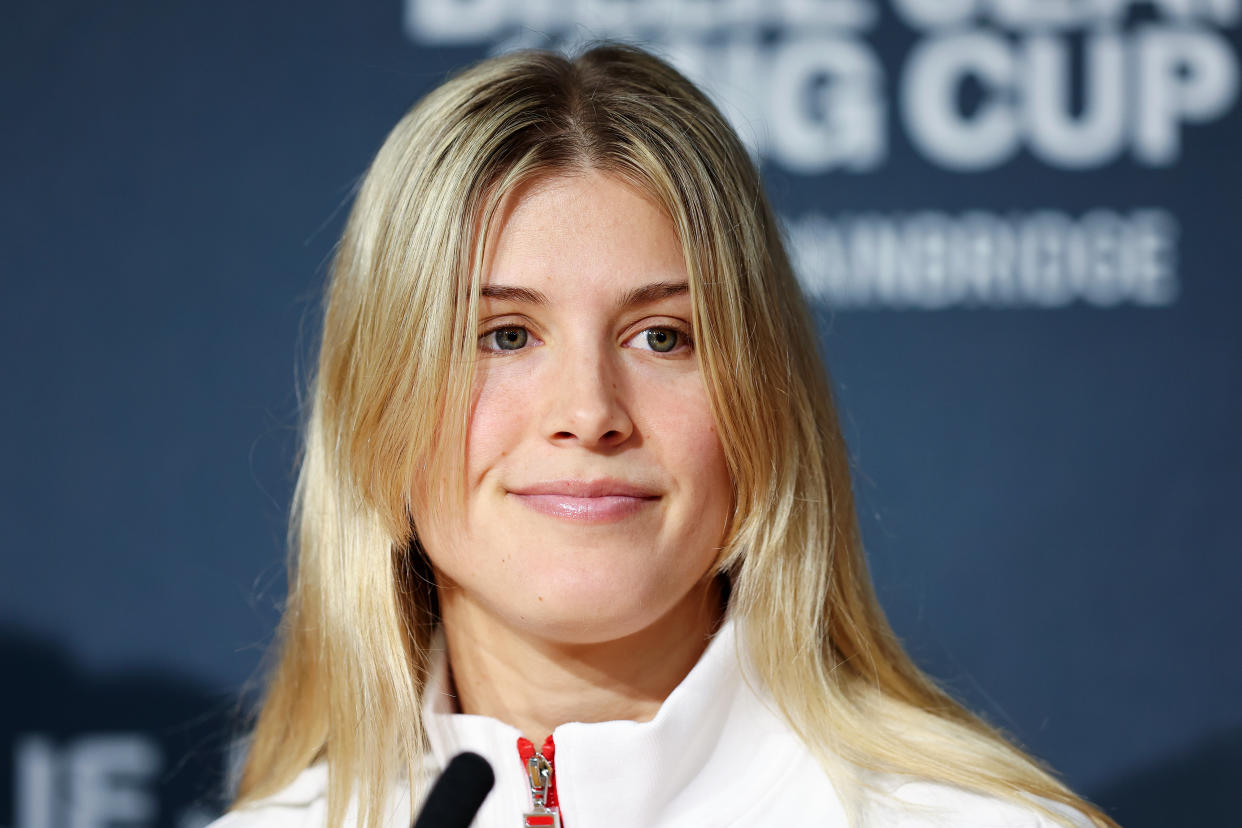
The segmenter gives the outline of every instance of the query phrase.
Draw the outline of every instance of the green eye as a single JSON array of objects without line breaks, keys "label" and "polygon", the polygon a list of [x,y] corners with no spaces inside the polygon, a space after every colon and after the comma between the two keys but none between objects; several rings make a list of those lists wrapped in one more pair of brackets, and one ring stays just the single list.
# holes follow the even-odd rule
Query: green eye
[{"label": "green eye", "polygon": [[524,328],[518,327],[510,327],[496,330],[492,334],[497,347],[502,350],[517,350],[522,348],[527,342],[528,334]]},{"label": "green eye", "polygon": [[656,352],[666,353],[672,351],[676,346],[678,342],[678,332],[674,330],[666,328],[652,328],[646,332],[648,345]]}]

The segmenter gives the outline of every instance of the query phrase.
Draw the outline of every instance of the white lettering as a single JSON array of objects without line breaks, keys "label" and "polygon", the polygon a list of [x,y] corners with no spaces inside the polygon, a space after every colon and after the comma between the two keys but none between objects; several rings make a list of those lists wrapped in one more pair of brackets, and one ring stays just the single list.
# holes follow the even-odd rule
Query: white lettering
[{"label": "white lettering", "polygon": [[[915,46],[905,70],[901,93],[902,107],[911,141],[933,160],[948,168],[965,171],[986,169],[1007,161],[1019,148],[1019,124],[1014,112],[1014,88],[1017,81],[1016,63],[1003,37],[982,32],[969,32],[930,38]],[[987,96],[972,115],[962,113],[958,104],[958,95],[964,80],[974,77],[988,88]]]},{"label": "white lettering", "polygon": [[482,41],[498,35],[508,23],[507,0],[407,0],[404,6],[404,27],[407,34],[417,43],[459,44]]},{"label": "white lettering", "polygon": [[156,801],[146,785],[161,767],[159,748],[149,740],[140,736],[124,735],[110,736],[83,736],[66,750],[70,787],[68,828],[105,828],[113,821],[136,822],[152,822],[157,811]]},{"label": "white lettering", "polygon": [[1178,295],[1176,265],[1177,222],[1164,210],[1140,209],[1126,215],[1100,208],[1078,218],[1053,210],[1002,216],[984,211],[969,211],[958,216],[931,211],[908,215],[845,215],[833,220],[814,213],[785,224],[796,272],[808,298],[842,309],[872,307],[930,309],[973,306],[1054,308],[1077,301],[1106,308],[1125,302],[1143,306],[1171,305]]},{"label": "white lettering", "polygon": [[[935,32],[915,41],[901,72],[896,114],[910,144],[931,163],[961,173],[996,169],[1026,150],[1050,167],[1073,170],[1097,168],[1126,156],[1145,166],[1168,166],[1179,161],[1185,127],[1213,120],[1228,112],[1238,98],[1238,58],[1225,34],[1204,25],[1238,21],[1242,0],[894,0],[894,8],[912,25]],[[599,37],[638,38],[707,90],[756,158],[765,157],[794,173],[809,175],[834,170],[864,172],[881,168],[889,153],[889,102],[885,93],[885,65],[866,39],[848,32],[872,26],[878,13],[873,0],[405,0],[406,27],[416,40],[451,44],[492,39],[493,52],[558,43],[566,49]],[[1132,25],[1128,18],[1139,7],[1172,22]],[[1078,36],[1057,33],[1076,26],[1091,28]],[[779,37],[770,37],[774,24],[787,28]]]},{"label": "white lettering", "polygon": [[15,766],[15,828],[53,828],[57,823],[55,813],[57,770],[56,752],[47,738],[35,735],[26,735],[17,741],[14,752]]},{"label": "white lettering", "polygon": [[822,29],[852,29],[859,30],[871,28],[876,21],[877,13],[873,0],[783,0],[783,24],[801,31],[808,27],[814,27]]},{"label": "white lettering", "polygon": [[1125,104],[1126,99],[1125,52],[1120,36],[1114,32],[1103,32],[1087,38],[1084,77],[1086,88],[1083,113],[1075,118],[1070,111],[1071,87],[1069,47],[1065,39],[1052,35],[1032,35],[1025,45],[1025,76],[1028,81],[1025,122],[1029,130],[1030,148],[1035,155],[1053,165],[1069,168],[1084,168],[1097,166],[1117,158],[1123,150],[1126,139]]},{"label": "white lettering", "polygon": [[870,50],[857,41],[845,39],[806,38],[787,43],[776,53],[771,75],[771,122],[776,125],[771,137],[775,159],[794,172],[811,173],[837,167],[859,170],[874,168],[883,160],[885,152],[885,116],[881,98],[882,69]]},{"label": "white lettering", "polygon": [[730,29],[751,29],[764,25],[819,31],[859,30],[873,27],[878,15],[874,0],[637,0],[426,0],[405,0],[403,13],[406,32],[416,42],[459,44],[498,38],[510,27],[530,28],[551,36],[582,31],[587,38],[624,37],[638,33],[699,34]]},{"label": "white lettering", "polygon": [[1223,27],[1233,25],[1238,19],[1242,4],[1237,0],[894,0],[894,7],[909,26],[927,30],[961,26],[979,20],[990,21],[1004,28],[1020,31],[1062,30],[1106,24],[1117,26],[1124,24],[1133,7],[1155,7],[1162,19],[1183,23],[1199,20]]},{"label": "white lettering", "polygon": [[[573,5],[571,14],[562,16],[568,18],[564,21],[567,25],[570,19],[577,21],[594,36],[625,36],[633,30],[638,21],[635,14],[635,4],[629,0],[578,0]],[[518,10],[515,15],[522,14]]]},{"label": "white lettering", "polygon": [[[1048,33],[1031,34],[1014,46],[1005,36],[977,30],[928,37],[913,49],[901,82],[901,107],[911,143],[940,166],[959,171],[987,170],[1003,164],[1024,147],[1051,166],[1070,169],[1094,168],[1115,160],[1129,150],[1137,162],[1151,166],[1168,166],[1179,160],[1183,125],[1209,121],[1229,111],[1239,92],[1237,60],[1223,36],[1210,30],[1151,26],[1138,29],[1128,43],[1118,30],[1101,30],[1082,39],[1085,54],[1081,81],[1071,75],[1071,43],[1066,37]],[[1082,112],[1074,115],[1071,104],[1075,82],[1084,86]]]},{"label": "white lettering", "polygon": [[1131,286],[1127,292],[1137,303],[1147,305],[1168,305],[1177,299],[1179,288],[1176,268],[1177,252],[1176,245],[1180,230],[1175,217],[1168,211],[1157,209],[1135,211],[1127,229],[1125,243],[1128,256],[1122,260],[1124,268],[1121,272]]},{"label": "white lettering", "polygon": [[1135,154],[1141,161],[1154,166],[1167,166],[1177,161],[1180,153],[1180,123],[1206,121],[1227,111],[1236,98],[1238,82],[1236,61],[1230,49],[1219,34],[1205,30],[1148,27],[1139,32],[1136,46],[1139,88],[1144,92],[1139,99],[1135,140]]},{"label": "white lettering", "polygon": [[893,5],[908,24],[917,28],[930,29],[961,25],[971,19],[977,11],[978,5],[977,0],[894,0]]}]

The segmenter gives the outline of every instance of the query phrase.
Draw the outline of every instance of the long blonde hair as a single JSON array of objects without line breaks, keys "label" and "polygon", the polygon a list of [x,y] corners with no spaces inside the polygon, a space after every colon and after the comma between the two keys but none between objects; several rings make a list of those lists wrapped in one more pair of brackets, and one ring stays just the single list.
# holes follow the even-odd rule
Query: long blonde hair
[{"label": "long blonde hair", "polygon": [[428,93],[391,131],[362,182],[333,262],[291,521],[289,593],[266,695],[253,730],[235,807],[272,795],[318,759],[329,764],[328,826],[341,826],[350,798],[357,797],[361,826],[379,828],[390,781],[404,773],[416,786],[426,750],[419,703],[437,612],[434,584],[410,517],[410,481],[447,479],[446,492],[459,492],[473,364],[483,242],[504,194],[537,177],[590,169],[618,176],[665,207],[681,240],[691,288],[694,337],[735,488],[734,507],[718,567],[731,583],[730,612],[756,655],[755,666],[787,719],[849,801],[874,772],[935,780],[1039,808],[1060,822],[1036,797],[1080,809],[1100,827],[1116,825],[938,687],[911,662],[886,620],[869,581],[853,502],[847,455],[810,321],[756,167],[724,118],[703,93],[665,62],[632,46],[604,42],[573,58],[531,49],[478,62]]}]

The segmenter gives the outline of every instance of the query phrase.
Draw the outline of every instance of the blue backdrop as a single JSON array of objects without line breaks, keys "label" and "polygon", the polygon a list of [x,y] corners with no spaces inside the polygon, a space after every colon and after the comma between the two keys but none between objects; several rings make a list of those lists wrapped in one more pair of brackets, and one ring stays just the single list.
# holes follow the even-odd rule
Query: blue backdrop
[{"label": "blue backdrop", "polygon": [[81,828],[118,822],[196,828],[218,813],[239,696],[270,639],[283,595],[283,535],[296,441],[296,379],[312,349],[319,289],[355,183],[390,128],[419,96],[462,64],[514,46],[566,46],[595,35],[632,39],[668,56],[716,95],[758,158],[821,327],[851,450],[869,555],[883,602],[918,662],[1129,827],[1237,823],[1225,801],[1242,777],[1242,669],[1233,640],[1241,628],[1242,328],[1235,319],[1242,299],[1242,106],[1239,102],[1239,1],[818,0],[814,2],[421,0],[123,4],[12,2],[0,31],[3,248],[0,564],[0,823],[15,828]]}]

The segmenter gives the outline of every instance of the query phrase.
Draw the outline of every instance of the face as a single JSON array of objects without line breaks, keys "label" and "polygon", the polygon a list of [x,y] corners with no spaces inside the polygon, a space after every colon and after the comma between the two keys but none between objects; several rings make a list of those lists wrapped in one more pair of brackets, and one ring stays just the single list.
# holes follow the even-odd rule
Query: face
[{"label": "face", "polygon": [[591,172],[539,180],[510,194],[491,231],[480,309],[479,357],[468,431],[465,512],[452,515],[415,505],[416,529],[437,573],[441,596],[522,631],[569,644],[613,640],[646,629],[707,590],[731,503],[730,479],[691,337],[691,304],[680,243],[670,219],[652,202],[615,177]]}]

